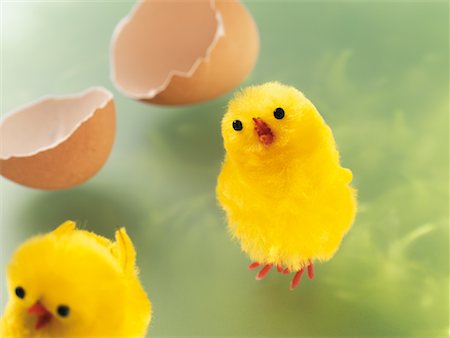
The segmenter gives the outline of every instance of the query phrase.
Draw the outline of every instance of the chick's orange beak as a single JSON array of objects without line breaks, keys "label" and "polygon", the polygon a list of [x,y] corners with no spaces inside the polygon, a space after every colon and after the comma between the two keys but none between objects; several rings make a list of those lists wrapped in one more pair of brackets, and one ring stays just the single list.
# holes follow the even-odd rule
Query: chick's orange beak
[{"label": "chick's orange beak", "polygon": [[270,145],[273,141],[274,137],[273,133],[268,125],[260,118],[253,118],[254,124],[254,129],[258,137],[260,142],[266,145]]},{"label": "chick's orange beak", "polygon": [[35,304],[31,306],[28,310],[28,314],[35,316],[37,316],[37,321],[35,327],[36,331],[40,329],[49,323],[52,317],[52,315],[40,302],[36,302]]}]

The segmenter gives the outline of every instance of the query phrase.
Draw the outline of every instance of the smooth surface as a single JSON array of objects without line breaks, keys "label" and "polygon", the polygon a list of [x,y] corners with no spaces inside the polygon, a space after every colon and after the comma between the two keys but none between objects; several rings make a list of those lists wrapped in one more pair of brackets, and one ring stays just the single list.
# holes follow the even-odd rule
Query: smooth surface
[{"label": "smooth surface", "polygon": [[[264,281],[254,281],[255,272],[246,270],[249,262],[227,234],[223,214],[216,205],[214,193],[216,178],[223,155],[219,124],[229,96],[201,105],[184,108],[165,108],[143,104],[126,98],[114,91],[118,120],[118,134],[111,158],[97,177],[78,188],[59,192],[42,192],[24,188],[5,180],[1,180],[1,271],[16,245],[31,235],[50,230],[69,217],[78,220],[84,228],[112,237],[117,226],[126,226],[137,247],[142,279],[155,307],[150,336],[349,336],[448,336],[448,204],[448,6],[446,2],[365,3],[364,2],[247,2],[260,29],[261,51],[259,62],[245,85],[276,79],[297,86],[313,101],[332,128],[341,152],[343,165],[352,168],[359,193],[360,210],[354,226],[336,257],[328,263],[316,266],[316,280],[308,281],[304,276],[295,292],[288,291],[290,277],[271,272]],[[129,12],[133,2],[11,3],[3,4],[2,112],[45,94],[77,92],[96,83],[113,90],[109,77],[109,41],[116,23]],[[5,302],[4,277],[2,279],[1,308]]]}]

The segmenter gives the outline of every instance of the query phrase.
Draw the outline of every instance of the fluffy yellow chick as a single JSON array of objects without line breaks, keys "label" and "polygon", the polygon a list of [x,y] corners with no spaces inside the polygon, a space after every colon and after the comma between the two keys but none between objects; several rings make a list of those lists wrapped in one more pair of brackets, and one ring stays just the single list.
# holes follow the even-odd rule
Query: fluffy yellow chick
[{"label": "fluffy yellow chick", "polygon": [[340,166],[339,155],[331,130],[311,102],[298,89],[275,82],[271,82],[258,86],[249,87],[238,93],[230,103],[221,124],[226,156],[218,179],[217,194],[219,202],[226,211],[230,232],[240,241],[242,249],[254,261],[248,269],[264,265],[256,279],[262,279],[268,272],[275,265],[280,273],[296,272],[290,286],[292,290],[298,284],[306,266],[311,279],[314,275],[312,264],[314,260],[327,261],[335,254],[343,237],[352,225],[356,211],[356,192],[350,185],[353,172]]},{"label": "fluffy yellow chick", "polygon": [[50,233],[34,237],[22,244],[14,254],[7,270],[8,289],[10,298],[0,322],[0,336],[19,338],[30,337],[43,338],[56,337],[60,338],[71,337],[144,337],[151,318],[151,304],[139,281],[135,264],[135,249],[124,228],[117,230],[115,242],[89,232],[76,229],[75,222],[67,221]]}]

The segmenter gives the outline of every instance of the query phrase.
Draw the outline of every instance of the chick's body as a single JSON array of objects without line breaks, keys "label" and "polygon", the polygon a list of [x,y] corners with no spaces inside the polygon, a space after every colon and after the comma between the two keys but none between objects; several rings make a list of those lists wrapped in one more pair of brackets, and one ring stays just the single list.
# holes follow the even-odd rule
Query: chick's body
[{"label": "chick's body", "polygon": [[225,210],[232,235],[239,239],[242,248],[255,262],[283,267],[290,271],[299,271],[316,259],[329,260],[338,248],[343,237],[353,222],[356,210],[355,190],[349,185],[352,179],[351,171],[340,166],[338,153],[332,133],[312,103],[294,88],[273,82],[245,89],[231,101],[222,122],[222,131],[226,155],[218,180],[217,191],[218,200]]},{"label": "chick's body", "polygon": [[64,337],[144,337],[151,317],[151,304],[138,279],[135,263],[135,250],[124,229],[117,230],[115,242],[89,232],[75,229],[75,223],[68,221],[51,233],[33,238],[25,242],[14,254],[7,272],[9,300],[0,323],[0,336],[15,338],[34,337],[39,338]]}]

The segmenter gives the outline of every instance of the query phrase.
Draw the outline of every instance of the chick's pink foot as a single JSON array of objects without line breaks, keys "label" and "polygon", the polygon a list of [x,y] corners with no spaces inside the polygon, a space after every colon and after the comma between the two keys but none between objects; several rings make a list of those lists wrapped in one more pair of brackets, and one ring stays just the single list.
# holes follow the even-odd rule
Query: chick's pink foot
[{"label": "chick's pink foot", "polygon": [[[298,285],[304,272],[305,272],[305,267],[300,270],[296,271],[290,285],[290,290],[294,290]],[[273,266],[273,264],[265,264],[261,270],[260,270],[256,276],[256,280],[261,280],[265,278]],[[307,270],[307,274],[309,279],[314,279],[314,273],[313,264],[311,260],[309,260],[309,264],[306,268]],[[288,274],[291,272],[289,268],[285,268],[281,265],[276,265],[277,272],[284,274]],[[257,262],[252,262],[248,267],[249,270],[253,270],[261,266],[261,264]]]},{"label": "chick's pink foot", "polygon": [[266,264],[260,271],[257,275],[256,278],[257,280],[261,280],[265,278],[265,277],[268,273],[272,267],[272,264]]},{"label": "chick's pink foot", "polygon": [[[297,271],[292,280],[290,285],[290,289],[291,291],[295,289],[299,283],[304,272],[305,268],[300,269],[302,270]],[[308,277],[309,279],[313,279],[314,277],[313,263],[312,263],[310,259],[309,264],[307,267],[307,271]]]},{"label": "chick's pink foot", "polygon": [[251,270],[255,269],[260,266],[260,263],[254,262],[252,263],[248,266],[249,271],[250,270]]},{"label": "chick's pink foot", "polygon": [[304,268],[302,268],[302,269],[296,272],[292,280],[290,285],[290,289],[291,291],[295,289],[299,283],[302,276],[304,272]]},{"label": "chick's pink foot", "polygon": [[[274,265],[270,264],[266,264],[259,272],[256,277],[257,280],[262,280],[268,273],[272,267]],[[261,264],[256,262],[252,262],[248,267],[249,270],[252,270],[258,268]]]},{"label": "chick's pink foot", "polygon": [[307,268],[308,274],[309,279],[313,279],[314,277],[314,273],[313,264],[310,260],[310,263]]}]

